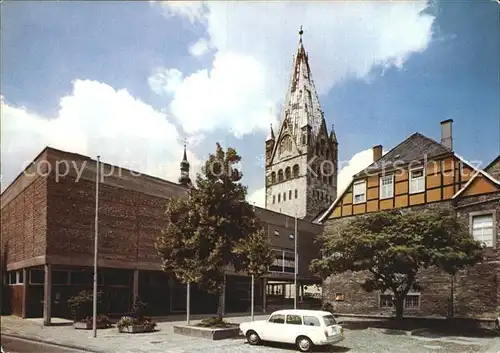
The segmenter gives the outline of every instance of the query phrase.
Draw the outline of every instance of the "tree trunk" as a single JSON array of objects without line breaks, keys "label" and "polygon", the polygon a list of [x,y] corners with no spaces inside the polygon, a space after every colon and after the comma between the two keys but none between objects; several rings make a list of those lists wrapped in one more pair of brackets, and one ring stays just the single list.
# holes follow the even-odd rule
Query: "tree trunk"
[{"label": "tree trunk", "polygon": [[394,299],[394,303],[396,311],[396,320],[401,320],[403,319],[404,305],[404,296],[400,296],[402,297],[395,297]]},{"label": "tree trunk", "polygon": [[224,290],[221,288],[219,291],[219,298],[218,305],[217,316],[218,320],[222,321],[223,317],[224,295]]}]

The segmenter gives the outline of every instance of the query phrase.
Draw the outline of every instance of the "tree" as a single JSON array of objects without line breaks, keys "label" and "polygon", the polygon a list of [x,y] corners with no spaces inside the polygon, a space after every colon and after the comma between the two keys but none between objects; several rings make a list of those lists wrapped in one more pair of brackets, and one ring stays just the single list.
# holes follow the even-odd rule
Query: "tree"
[{"label": "tree", "polygon": [[163,270],[172,274],[182,283],[195,283],[210,293],[219,294],[218,319],[222,321],[223,305],[223,289],[225,285],[225,271],[230,268],[238,272],[245,272],[258,277],[266,273],[273,260],[273,256],[269,240],[256,216],[254,208],[245,201],[247,188],[240,183],[243,174],[236,168],[241,158],[234,149],[228,148],[226,153],[217,142],[215,154],[210,155],[196,179],[196,188],[189,189],[187,199],[169,199],[166,211],[167,224],[156,241],[156,247],[161,255]]},{"label": "tree", "polygon": [[336,230],[336,234],[322,234],[319,240],[322,244],[322,258],[313,260],[311,264],[311,270],[325,278],[331,275],[351,271],[355,272],[366,271],[367,275],[363,288],[370,292],[375,290],[392,292],[394,305],[396,310],[396,318],[402,319],[404,300],[410,290],[418,290],[420,287],[416,277],[420,270],[435,266],[452,275],[465,266],[472,266],[482,259],[482,245],[471,237],[465,224],[448,210],[434,211],[418,211],[403,212],[397,211],[372,213],[354,218]]}]

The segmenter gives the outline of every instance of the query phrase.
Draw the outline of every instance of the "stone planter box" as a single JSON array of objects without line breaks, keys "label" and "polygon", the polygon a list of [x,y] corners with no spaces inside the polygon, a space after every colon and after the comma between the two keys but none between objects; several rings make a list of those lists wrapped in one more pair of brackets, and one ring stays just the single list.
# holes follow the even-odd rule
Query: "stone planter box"
[{"label": "stone planter box", "polygon": [[240,333],[239,326],[240,325],[234,324],[235,325],[227,328],[215,328],[205,327],[186,325],[174,325],[174,333],[189,336],[208,339],[213,340],[219,340],[231,338],[238,337]]},{"label": "stone planter box", "polygon": [[126,326],[120,329],[119,328],[119,332],[132,333],[138,333],[153,332],[154,330],[155,329],[146,328],[145,326],[141,325],[132,325],[130,326]]},{"label": "stone planter box", "polygon": [[[76,329],[88,330],[93,329],[93,324],[91,321],[90,323],[84,322],[74,322],[73,326]],[[107,328],[107,324],[102,322],[97,322],[96,325],[97,329],[103,329]]]}]

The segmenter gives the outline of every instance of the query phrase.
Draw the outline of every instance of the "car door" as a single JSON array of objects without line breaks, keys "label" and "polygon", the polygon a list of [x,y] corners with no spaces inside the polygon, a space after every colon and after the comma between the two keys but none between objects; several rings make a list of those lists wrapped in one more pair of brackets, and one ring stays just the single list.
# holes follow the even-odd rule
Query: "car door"
[{"label": "car door", "polygon": [[313,342],[314,343],[318,343],[324,336],[321,323],[318,317],[310,315],[304,315],[303,318],[303,327],[304,335],[305,335],[310,338]]},{"label": "car door", "polygon": [[281,342],[288,343],[295,343],[297,337],[303,334],[302,325],[302,316],[295,314],[286,314],[286,326],[284,331],[281,337]]},{"label": "car door", "polygon": [[261,339],[267,341],[281,342],[281,338],[285,329],[285,314],[273,314],[268,320]]}]

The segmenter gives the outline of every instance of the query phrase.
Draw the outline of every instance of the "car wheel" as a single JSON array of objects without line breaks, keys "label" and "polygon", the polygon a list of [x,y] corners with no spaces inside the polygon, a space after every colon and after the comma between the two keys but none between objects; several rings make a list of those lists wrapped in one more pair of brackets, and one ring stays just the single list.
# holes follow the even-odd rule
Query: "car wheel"
[{"label": "car wheel", "polygon": [[313,345],[312,341],[307,337],[305,336],[301,336],[297,338],[296,342],[298,349],[302,352],[308,352],[312,349]]},{"label": "car wheel", "polygon": [[250,345],[255,345],[259,344],[261,340],[257,333],[255,331],[251,330],[247,332],[246,336],[247,340]]}]

